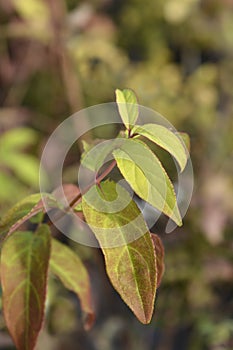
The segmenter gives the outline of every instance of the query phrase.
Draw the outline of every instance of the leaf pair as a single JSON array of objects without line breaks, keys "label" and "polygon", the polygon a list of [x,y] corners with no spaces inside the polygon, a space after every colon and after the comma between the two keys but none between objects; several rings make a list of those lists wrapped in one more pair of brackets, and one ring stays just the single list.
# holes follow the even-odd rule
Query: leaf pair
[{"label": "leaf pair", "polygon": [[175,192],[172,184],[166,172],[162,166],[159,160],[151,150],[143,143],[137,140],[130,139],[125,141],[121,147],[113,152],[113,154],[117,162],[117,165],[126,181],[129,183],[137,195],[147,202],[167,215],[171,218],[180,226],[182,222],[176,200]]},{"label": "leaf pair", "polygon": [[182,172],[187,164],[187,151],[183,140],[185,135],[176,134],[162,125],[155,124],[135,125],[137,119],[139,114],[139,108],[136,97],[132,90],[126,89],[122,91],[117,89],[116,92],[116,98],[119,112],[127,130],[130,131],[128,139],[119,137],[114,140],[106,140],[93,147],[86,145],[81,161],[82,165],[98,173],[101,166],[113,156],[121,173],[138,196],[172,219],[178,226],[182,226],[182,222],[173,185],[159,159],[142,140],[138,140],[138,136],[148,139],[167,151],[172,155],[179,165]]},{"label": "leaf pair", "polygon": [[[137,195],[168,216],[176,222],[179,227],[182,223],[176,199],[176,196],[173,185],[157,156],[153,153],[145,143],[134,138],[126,139],[120,139],[106,141],[95,147],[83,156],[82,161],[82,165],[94,171],[98,171],[103,163],[108,160],[108,156],[112,154],[116,161],[119,169],[121,173],[133,189]],[[181,156],[175,155],[183,169],[186,155],[183,148],[183,152],[181,152]],[[182,147],[182,145],[176,136],[175,137],[178,144]],[[175,151],[172,153],[179,153]]]}]

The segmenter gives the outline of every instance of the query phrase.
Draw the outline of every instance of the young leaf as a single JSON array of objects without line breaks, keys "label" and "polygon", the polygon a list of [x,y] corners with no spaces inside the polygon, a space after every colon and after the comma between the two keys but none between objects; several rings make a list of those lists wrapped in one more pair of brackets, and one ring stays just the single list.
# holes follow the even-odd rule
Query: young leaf
[{"label": "young leaf", "polygon": [[3,295],[3,308],[6,324],[18,350],[30,350],[34,349],[35,343],[42,325],[44,314],[44,307],[46,294],[47,276],[48,266],[50,251],[50,232],[47,225],[42,225],[34,235],[32,232],[23,232],[17,231],[5,241],[2,249],[1,260],[1,280]]},{"label": "young leaf", "polygon": [[73,208],[75,212],[82,212],[82,202],[80,202]]},{"label": "young leaf", "polygon": [[130,89],[126,89],[122,90],[116,89],[116,100],[118,107],[119,113],[128,131],[133,126],[138,118],[139,110],[137,98],[133,91]]},{"label": "young leaf", "polygon": [[91,327],[94,320],[94,314],[91,297],[91,291],[89,277],[86,269],[79,257],[68,247],[54,239],[52,239],[52,247],[50,263],[50,268],[52,272],[60,279],[66,288],[76,293],[81,302],[81,306],[83,310],[87,315],[87,319],[85,321],[85,325],[88,330]]},{"label": "young leaf", "polygon": [[[149,323],[152,316],[156,291],[156,272],[155,253],[150,234],[140,211],[135,202],[131,200],[129,193],[123,188],[113,182],[107,181],[101,184],[101,191],[97,186],[93,186],[89,193],[84,196],[82,201],[83,211],[86,220],[98,240],[104,254],[107,273],[114,287],[139,320],[143,323]],[[109,209],[119,194],[119,201],[123,203],[123,209],[117,212],[112,213],[96,210],[91,203],[92,196],[94,204],[97,193],[101,197],[109,204]],[[124,205],[127,201],[127,206]],[[127,236],[128,232],[131,235]]]},{"label": "young leaf", "polygon": [[187,156],[184,145],[181,139],[175,134],[164,126],[156,124],[146,124],[141,126],[135,126],[132,130],[132,134],[138,134],[147,138],[161,147],[170,153],[177,161],[182,171],[183,171],[186,165],[187,160]]},{"label": "young leaf", "polygon": [[131,139],[125,141],[121,148],[114,151],[113,154],[117,162],[117,166],[126,180],[136,193],[140,197],[175,221],[177,225],[181,226],[182,222],[176,200],[174,188],[165,170],[156,156],[143,142]]},{"label": "young leaf", "polygon": [[156,257],[157,275],[157,288],[158,288],[161,282],[161,280],[163,276],[165,268],[164,263],[164,249],[163,244],[160,238],[157,234],[151,233],[151,236],[154,247],[156,253]]},{"label": "young leaf", "polygon": [[82,140],[83,153],[84,152],[88,152],[93,146],[94,145],[90,144],[84,140]]},{"label": "young leaf", "polygon": [[97,145],[93,147],[89,147],[85,146],[86,150],[84,152],[81,157],[81,164],[85,167],[95,172],[99,170],[104,163],[107,158],[113,151],[115,149],[121,145],[122,143],[122,139],[118,138],[119,139],[111,140],[105,140]]}]

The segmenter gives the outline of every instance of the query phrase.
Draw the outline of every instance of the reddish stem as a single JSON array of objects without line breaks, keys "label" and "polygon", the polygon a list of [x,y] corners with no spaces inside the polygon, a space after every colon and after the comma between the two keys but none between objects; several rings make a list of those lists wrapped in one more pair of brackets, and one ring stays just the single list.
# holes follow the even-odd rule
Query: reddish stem
[{"label": "reddish stem", "polygon": [[[82,193],[80,192],[78,193],[74,199],[70,202],[68,207],[64,209],[67,211],[71,208],[75,206],[75,205],[88,190],[95,184],[98,186],[100,186],[100,182],[110,173],[115,166],[116,165],[116,161],[115,160],[111,162],[111,163],[102,174],[98,176],[95,180],[95,183],[93,183],[89,185],[84,189]],[[64,212],[58,214],[53,221],[51,221],[47,224],[50,226],[52,226],[54,221],[56,221],[60,219],[64,216]]]},{"label": "reddish stem", "polygon": [[[116,160],[113,160],[103,173],[98,176],[95,180],[95,185],[96,183],[99,187],[101,181],[110,173],[115,166],[116,164]],[[78,201],[94,184],[92,183],[86,187],[82,193],[81,192],[69,203],[69,207],[73,207]]]}]

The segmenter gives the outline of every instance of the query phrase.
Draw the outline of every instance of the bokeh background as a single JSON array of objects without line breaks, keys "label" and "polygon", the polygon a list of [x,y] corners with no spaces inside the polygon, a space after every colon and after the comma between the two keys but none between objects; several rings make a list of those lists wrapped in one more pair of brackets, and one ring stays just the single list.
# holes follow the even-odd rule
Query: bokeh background
[{"label": "bokeh background", "polygon": [[[166,254],[165,258],[166,270],[162,284],[158,291],[154,316],[150,325],[144,326],[137,321],[112,288],[106,277],[102,255],[98,249],[83,247],[72,242],[68,242],[83,259],[90,273],[97,314],[96,324],[89,333],[84,332],[80,319],[80,306],[74,295],[65,290],[56,279],[51,278],[44,328],[41,334],[37,349],[130,350],[233,350],[233,344],[233,0],[227,0],[0,0],[0,216],[18,200],[30,193],[38,192],[38,172],[40,156],[47,139],[59,123],[76,111],[94,104],[114,101],[114,89],[130,87],[136,92],[141,104],[154,109],[166,117],[178,130],[188,132],[191,139],[191,155],[194,167],[195,187],[191,204],[182,228],[169,235],[163,233],[159,226],[154,228],[164,242]],[[64,176],[67,181],[75,181],[73,170],[80,153],[78,149],[66,159]],[[0,314],[0,349],[14,349]]]}]

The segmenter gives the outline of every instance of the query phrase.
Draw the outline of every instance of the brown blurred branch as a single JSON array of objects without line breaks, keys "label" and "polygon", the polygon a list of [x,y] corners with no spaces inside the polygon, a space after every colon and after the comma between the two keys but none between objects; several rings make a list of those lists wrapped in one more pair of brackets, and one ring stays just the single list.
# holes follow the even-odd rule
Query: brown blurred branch
[{"label": "brown blurred branch", "polygon": [[68,53],[65,45],[66,31],[65,25],[66,19],[66,9],[63,0],[46,0],[50,11],[52,28],[53,34],[53,39],[52,48],[58,60],[59,67],[62,75],[62,79],[64,83],[68,101],[72,113],[76,112],[83,107],[83,99],[80,84],[72,62],[71,58]]},{"label": "brown blurred branch", "polygon": [[[61,77],[64,84],[65,89],[71,113],[77,112],[83,108],[83,100],[82,91],[79,80],[78,81],[78,76],[71,58],[67,50],[66,45],[67,31],[65,26],[67,13],[64,0],[45,0],[48,6],[50,11],[52,28],[53,34],[53,38],[52,49],[58,61],[58,66],[61,73]],[[90,132],[83,137],[87,142],[91,142]],[[82,147],[81,140],[76,140],[82,153]],[[88,130],[88,123],[86,120],[86,124],[84,127]],[[82,124],[85,122],[82,118]]]}]

